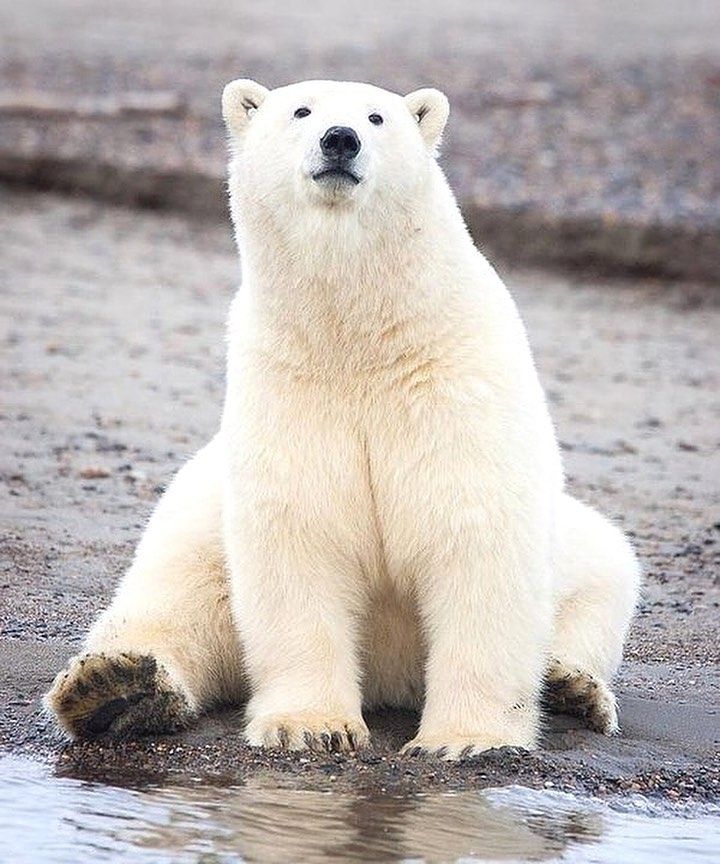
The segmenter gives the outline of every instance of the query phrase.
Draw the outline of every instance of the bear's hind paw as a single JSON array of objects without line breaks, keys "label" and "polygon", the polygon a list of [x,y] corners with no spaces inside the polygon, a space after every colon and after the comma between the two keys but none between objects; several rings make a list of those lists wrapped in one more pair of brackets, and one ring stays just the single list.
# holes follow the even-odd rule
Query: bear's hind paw
[{"label": "bear's hind paw", "polygon": [[619,730],[616,702],[615,696],[604,681],[590,674],[577,669],[566,668],[556,661],[551,666],[547,675],[544,699],[551,711],[572,715],[584,719],[588,726],[595,731],[608,735],[615,735]]},{"label": "bear's hind paw", "polygon": [[192,719],[193,713],[183,693],[172,683],[166,670],[153,656],[129,652],[116,653],[87,653],[72,658],[66,668],[58,674],[50,690],[44,697],[44,704],[56,717],[61,727],[74,739],[91,739],[103,736],[121,738],[173,732],[187,726]]}]

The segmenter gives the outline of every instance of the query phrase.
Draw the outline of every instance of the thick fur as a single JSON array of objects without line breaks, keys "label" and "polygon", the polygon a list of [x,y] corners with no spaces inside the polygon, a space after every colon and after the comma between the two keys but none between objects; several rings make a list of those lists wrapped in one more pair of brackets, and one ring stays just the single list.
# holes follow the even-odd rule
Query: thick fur
[{"label": "thick fur", "polygon": [[[624,535],[599,514],[565,494],[558,445],[519,314],[505,286],[473,244],[434,155],[447,117],[447,99],[432,89],[402,97],[361,83],[308,82],[272,91],[242,80],[227,87],[222,105],[231,138],[230,199],[244,276],[229,317],[227,394],[220,432],[177,476],[154,513],[138,552],[113,601],[89,634],[83,659],[98,671],[124,657],[152,658],[163,688],[175,688],[179,717],[167,719],[171,730],[217,702],[248,700],[245,736],[252,745],[352,749],[368,741],[362,708],[384,704],[421,708],[421,728],[406,750],[457,757],[504,745],[531,747],[537,742],[543,693],[551,705],[585,716],[594,728],[609,734],[617,729],[615,702],[610,687],[639,590],[639,565]],[[128,727],[114,714],[128,698],[126,679],[100,674],[105,692],[81,691],[76,658],[46,698],[71,736]],[[315,182],[321,134],[333,124],[353,127],[363,143],[355,164],[360,183]],[[67,708],[69,680],[77,681],[72,708]],[[367,120],[379,112],[382,126]],[[301,105],[312,113],[294,117]]]}]

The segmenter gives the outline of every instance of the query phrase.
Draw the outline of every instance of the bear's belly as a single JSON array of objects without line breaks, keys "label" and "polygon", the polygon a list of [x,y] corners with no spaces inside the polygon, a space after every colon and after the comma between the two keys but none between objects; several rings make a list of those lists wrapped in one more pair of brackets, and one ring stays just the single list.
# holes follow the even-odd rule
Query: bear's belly
[{"label": "bear's belly", "polygon": [[362,643],[363,703],[366,708],[390,706],[418,709],[422,706],[424,684],[424,670],[426,651],[416,604],[410,597],[402,595],[391,586],[384,586],[371,594],[367,613],[362,623],[361,632]]}]

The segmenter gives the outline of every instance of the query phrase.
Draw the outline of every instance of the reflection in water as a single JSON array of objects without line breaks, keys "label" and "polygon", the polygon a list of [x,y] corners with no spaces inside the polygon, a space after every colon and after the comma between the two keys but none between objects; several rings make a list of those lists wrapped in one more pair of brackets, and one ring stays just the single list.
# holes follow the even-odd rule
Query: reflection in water
[{"label": "reflection in water", "polygon": [[536,792],[515,787],[485,792],[440,793],[409,797],[361,796],[247,786],[220,787],[210,786],[152,785],[133,789],[52,776],[45,766],[10,756],[0,760],[0,859],[15,862],[141,861],[158,862],[234,862],[425,861],[430,862],[504,860],[622,861],[635,864],[697,854],[699,861],[716,861],[720,855],[720,821],[709,815],[691,819],[623,814],[558,793]]}]

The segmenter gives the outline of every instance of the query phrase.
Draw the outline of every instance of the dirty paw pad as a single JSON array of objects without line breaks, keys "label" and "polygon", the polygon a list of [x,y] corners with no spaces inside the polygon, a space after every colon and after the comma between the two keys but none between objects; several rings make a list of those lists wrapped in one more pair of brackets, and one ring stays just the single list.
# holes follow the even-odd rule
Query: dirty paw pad
[{"label": "dirty paw pad", "polygon": [[151,656],[127,652],[115,654],[84,654],[72,659],[65,670],[59,673],[45,699],[45,704],[56,716],[60,724],[73,738],[90,739],[102,736],[123,737],[176,731],[189,723],[191,712],[184,696],[171,682],[165,669]]},{"label": "dirty paw pad", "polygon": [[583,718],[593,730],[609,735],[618,732],[618,723],[616,701],[612,692],[604,681],[580,670],[567,668],[553,662],[548,672],[545,687],[545,702],[552,711]]}]

